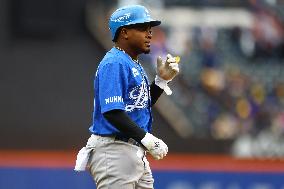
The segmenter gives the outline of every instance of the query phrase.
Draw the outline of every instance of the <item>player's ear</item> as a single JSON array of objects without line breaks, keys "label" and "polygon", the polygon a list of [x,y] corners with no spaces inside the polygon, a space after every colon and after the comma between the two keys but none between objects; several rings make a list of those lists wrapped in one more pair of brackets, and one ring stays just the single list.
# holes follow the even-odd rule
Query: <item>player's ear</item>
[{"label": "player's ear", "polygon": [[123,39],[128,39],[128,30],[126,28],[122,28],[121,31],[121,33],[120,33]]}]

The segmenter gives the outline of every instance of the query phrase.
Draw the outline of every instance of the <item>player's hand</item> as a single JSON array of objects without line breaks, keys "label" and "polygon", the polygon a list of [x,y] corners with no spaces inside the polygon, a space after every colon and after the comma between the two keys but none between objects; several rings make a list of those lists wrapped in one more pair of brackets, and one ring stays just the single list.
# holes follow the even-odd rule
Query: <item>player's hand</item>
[{"label": "player's hand", "polygon": [[172,55],[168,54],[165,62],[163,62],[162,58],[159,56],[157,59],[157,69],[156,71],[158,76],[164,80],[169,81],[171,81],[179,72],[179,68],[178,61],[179,61],[176,57],[172,57]]},{"label": "player's hand", "polygon": [[154,158],[158,160],[162,159],[167,155],[168,149],[167,145],[160,139],[159,139],[151,134],[150,133],[146,133],[146,134],[142,140],[141,141],[142,144],[146,147],[148,151]]}]

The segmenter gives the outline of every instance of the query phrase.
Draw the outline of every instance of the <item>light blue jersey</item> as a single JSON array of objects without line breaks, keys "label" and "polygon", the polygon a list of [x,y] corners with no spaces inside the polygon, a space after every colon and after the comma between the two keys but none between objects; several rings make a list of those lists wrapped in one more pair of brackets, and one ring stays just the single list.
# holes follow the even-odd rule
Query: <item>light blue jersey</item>
[{"label": "light blue jersey", "polygon": [[147,76],[141,65],[133,61],[130,56],[125,53],[113,47],[105,56],[99,65],[95,76],[94,87],[95,92],[94,99],[93,123],[90,129],[91,132],[98,135],[114,135],[120,132],[104,118],[103,113],[116,109],[124,110],[136,124],[147,132],[150,132],[152,123],[150,88]]}]

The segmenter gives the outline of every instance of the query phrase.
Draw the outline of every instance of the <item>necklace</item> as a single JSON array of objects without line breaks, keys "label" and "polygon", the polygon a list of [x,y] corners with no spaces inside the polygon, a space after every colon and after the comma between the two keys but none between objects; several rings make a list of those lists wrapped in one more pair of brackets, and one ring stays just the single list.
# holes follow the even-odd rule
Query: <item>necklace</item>
[{"label": "necklace", "polygon": [[[114,46],[115,48],[123,52],[128,55],[123,49],[117,46]],[[140,64],[139,61],[130,57],[135,63]]]},{"label": "necklace", "polygon": [[117,46],[114,46],[115,48],[123,52],[129,56],[132,60],[133,61],[137,64],[135,65],[137,69],[138,69],[141,74],[143,79],[146,78],[147,78],[145,73],[144,72],[144,71],[139,61],[130,57],[123,49]]},{"label": "necklace", "polygon": [[[136,65],[136,67],[139,71],[142,76],[142,81],[144,81],[146,83],[148,96],[148,97],[152,96],[150,94],[150,88],[147,76],[144,71],[141,65],[138,60],[132,58],[121,48],[117,46],[113,46],[117,49],[123,52],[129,56],[132,60],[132,61],[136,63],[135,67]],[[148,100],[148,104],[151,104],[151,101],[149,97]],[[150,108],[150,106],[147,107]]]}]

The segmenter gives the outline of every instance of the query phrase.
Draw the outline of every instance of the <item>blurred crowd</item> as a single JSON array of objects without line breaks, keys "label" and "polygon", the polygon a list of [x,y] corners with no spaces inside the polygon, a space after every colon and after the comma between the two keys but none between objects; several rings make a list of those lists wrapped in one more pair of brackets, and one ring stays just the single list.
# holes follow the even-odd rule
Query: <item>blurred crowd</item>
[{"label": "blurred crowd", "polygon": [[[168,53],[181,56],[181,71],[179,77],[170,83],[171,87],[174,92],[170,98],[185,114],[193,133],[190,137],[232,141],[231,153],[240,157],[284,157],[284,151],[284,0],[279,0],[211,1],[173,1],[161,0],[157,2],[137,0],[137,2],[143,2],[150,7],[158,7],[165,10],[171,6],[190,4],[200,9],[208,5],[220,8],[220,3],[225,7],[240,6],[251,14],[250,26],[235,25],[230,27],[207,25],[185,25],[181,27],[174,27],[165,23],[158,27],[153,28],[153,38],[151,44],[151,66],[150,71],[155,69],[157,55],[165,58]],[[127,1],[121,0],[122,5]]]},{"label": "blurred crowd", "polygon": [[[253,24],[251,28],[234,27],[230,28],[198,27],[190,27],[183,31],[167,27],[154,28],[154,36],[152,44],[152,54],[166,56],[167,51],[177,55],[181,55],[181,73],[179,79],[173,82],[175,92],[172,98],[180,108],[186,112],[189,120],[194,127],[194,137],[207,137],[219,140],[233,140],[232,153],[237,156],[244,157],[277,157],[284,156],[284,24],[283,20],[270,9],[265,9],[255,4],[249,8],[254,18]],[[153,67],[156,61],[153,59]]]}]

